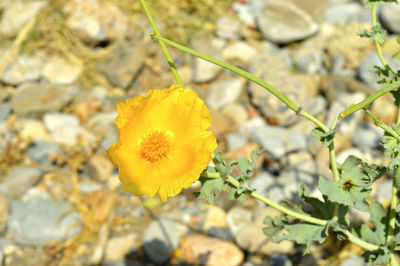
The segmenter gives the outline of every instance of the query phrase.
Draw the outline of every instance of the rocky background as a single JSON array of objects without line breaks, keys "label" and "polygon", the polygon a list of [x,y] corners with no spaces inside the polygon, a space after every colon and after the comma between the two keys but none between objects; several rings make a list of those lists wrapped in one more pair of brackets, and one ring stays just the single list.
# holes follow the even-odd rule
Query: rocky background
[{"label": "rocky background", "polygon": [[[302,256],[302,250],[290,242],[273,243],[262,234],[262,220],[267,215],[276,215],[276,211],[250,199],[243,203],[226,200],[223,194],[215,206],[195,199],[192,192],[200,190],[198,183],[163,205],[155,198],[135,197],[122,190],[115,170],[106,157],[105,150],[119,138],[113,122],[116,115],[116,103],[128,97],[145,94],[147,90],[170,87],[174,80],[158,44],[149,37],[152,30],[137,1],[127,0],[0,0],[0,265],[162,265],[168,264],[247,265],[315,265],[320,264],[363,265],[362,250],[347,242],[330,241],[321,246],[313,246],[311,255]],[[371,40],[356,36],[357,31],[371,26],[371,14],[360,1],[342,0],[289,0],[283,1],[255,0],[190,1],[186,0],[148,1],[163,35],[211,56],[219,58],[245,69],[269,82],[307,111],[329,124],[342,110],[380,88],[375,74],[371,70],[372,65],[380,64]],[[194,89],[210,108],[213,118],[212,129],[226,158],[233,159],[248,155],[255,147],[265,150],[251,184],[260,193],[274,200],[296,200],[300,184],[305,183],[312,194],[318,196],[316,188],[318,174],[330,177],[327,150],[309,134],[314,125],[295,114],[262,88],[209,63],[169,48],[185,85]],[[379,144],[382,134],[361,111],[341,121],[336,138],[337,160],[342,163],[350,153],[379,165],[387,161]],[[400,6],[386,4],[379,7],[379,20],[390,33],[382,50],[394,69],[400,69],[400,61],[390,57],[399,49],[396,39],[400,32]],[[397,111],[389,94],[371,105],[372,112],[388,124],[394,122]],[[392,181],[385,177],[376,185],[373,196],[388,207]],[[353,222],[365,222],[369,218],[367,213],[351,210]]]}]

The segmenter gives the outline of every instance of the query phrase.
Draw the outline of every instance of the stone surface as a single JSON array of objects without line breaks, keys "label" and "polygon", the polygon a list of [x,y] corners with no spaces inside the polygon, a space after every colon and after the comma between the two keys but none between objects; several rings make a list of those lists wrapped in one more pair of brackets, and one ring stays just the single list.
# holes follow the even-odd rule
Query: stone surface
[{"label": "stone surface", "polygon": [[400,7],[398,4],[394,3],[382,3],[384,4],[380,5],[379,14],[380,19],[384,27],[390,31],[399,34],[400,32]]},{"label": "stone surface", "polygon": [[207,97],[206,102],[209,107],[217,109],[233,103],[239,98],[241,94],[245,84],[245,80],[239,77],[228,80],[217,81],[211,86],[210,91],[210,95]]},{"label": "stone surface", "polygon": [[42,63],[41,59],[37,56],[33,56],[22,54],[15,59],[9,64],[8,64],[6,68],[0,77],[0,81],[10,85],[16,86],[26,82],[35,81],[39,80],[42,70]]},{"label": "stone surface", "polygon": [[383,137],[384,131],[380,128],[371,123],[363,123],[361,124],[360,124],[352,137],[353,142],[358,149],[364,150],[373,149],[377,149],[381,146],[379,142],[383,140]]},{"label": "stone surface", "polygon": [[8,171],[4,179],[0,184],[0,193],[13,197],[21,196],[25,192],[39,180],[42,174],[41,170],[37,168],[31,167],[22,167],[18,166],[13,168]]},{"label": "stone surface", "polygon": [[36,140],[38,141],[35,141],[29,146],[27,150],[27,154],[34,160],[42,164],[47,164],[45,165],[51,164],[51,160],[50,160],[49,156],[59,154],[63,154],[63,150],[60,147],[60,146],[52,142],[46,141]]},{"label": "stone surface", "polygon": [[46,112],[54,112],[59,111],[63,107],[71,100],[72,96],[72,92],[67,87],[55,85],[45,84],[31,83],[27,83],[18,87],[15,91],[11,100],[12,107],[15,113],[21,116],[38,117],[42,115]]},{"label": "stone surface", "polygon": [[247,144],[248,142],[248,141],[247,137],[242,134],[238,133],[230,133],[232,134],[227,135],[226,139],[228,150],[235,150]]},{"label": "stone surface", "polygon": [[219,38],[228,39],[237,38],[239,37],[240,25],[240,21],[235,18],[226,16],[222,16],[217,19],[216,24],[216,34]]},{"label": "stone surface", "polygon": [[98,65],[98,69],[103,73],[112,84],[121,88],[127,88],[134,80],[136,76],[142,69],[144,65],[144,61],[146,53],[144,47],[138,45],[136,41],[127,42],[121,41],[116,44],[113,48],[109,55],[105,57],[100,61]]},{"label": "stone surface", "polygon": [[31,1],[27,2],[23,1],[15,1],[5,6],[7,7],[4,9],[0,23],[0,30],[2,34],[7,36],[12,37],[16,36],[26,23],[30,21],[35,18],[40,11],[48,5],[47,1]]},{"label": "stone surface", "polygon": [[348,257],[338,265],[341,266],[366,266],[369,264],[367,263],[366,263],[364,258],[360,256],[354,255],[352,255]]},{"label": "stone surface", "polygon": [[183,239],[181,246],[181,250],[182,256],[186,262],[193,264],[200,265],[231,265],[233,266],[241,264],[244,258],[243,252],[237,247],[233,244],[222,240],[201,235],[193,235],[187,237]]},{"label": "stone surface", "polygon": [[259,28],[261,32],[267,39],[277,43],[290,43],[290,42],[302,40],[314,34],[318,31],[318,26],[310,15],[302,9],[291,3],[286,1],[263,1],[264,3],[256,17]]},{"label": "stone surface", "polygon": [[75,116],[70,114],[60,113],[46,113],[43,117],[43,121],[47,129],[56,143],[65,145],[70,146],[77,144],[78,136],[83,132],[79,125],[79,119]]},{"label": "stone surface", "polygon": [[96,154],[96,155],[90,157],[90,158],[87,164],[87,169],[89,177],[95,180],[102,181],[106,180],[110,177],[112,172],[114,168],[112,164],[108,158],[100,154]]},{"label": "stone surface", "polygon": [[169,219],[161,218],[162,219],[153,220],[147,228],[145,229],[143,237],[144,241],[144,249],[146,253],[154,262],[158,263],[162,263],[167,261],[173,254],[174,250],[178,248],[181,237],[187,233],[188,229],[185,225],[181,224]]},{"label": "stone surface", "polygon": [[294,131],[289,130],[279,126],[268,125],[266,124],[262,126],[251,129],[250,136],[253,141],[261,146],[272,158],[277,159],[289,152],[300,150],[304,150],[306,147],[306,141],[305,136]]},{"label": "stone surface", "polygon": [[18,119],[15,123],[15,128],[16,128],[18,132],[20,137],[24,140],[28,142],[30,142],[34,140],[42,140],[47,141],[51,139],[51,138],[45,127],[43,122],[39,120],[35,119],[27,118],[21,118],[23,119]]},{"label": "stone surface", "polygon": [[233,235],[236,235],[242,228],[246,227],[249,222],[250,222],[252,218],[252,214],[251,211],[245,209],[240,207],[235,207],[231,209],[230,209],[227,214],[227,222],[230,230]]},{"label": "stone surface", "polygon": [[334,23],[347,23],[354,22],[356,17],[361,13],[363,9],[361,5],[355,2],[349,2],[351,3],[346,3],[334,5],[332,5],[325,11],[324,16],[324,20],[325,22]]},{"label": "stone surface", "polygon": [[81,73],[82,71],[81,67],[72,63],[68,61],[62,57],[58,56],[52,56],[48,57],[43,67],[42,74],[50,83],[57,84],[70,84],[75,82]]},{"label": "stone surface", "polygon": [[384,203],[389,200],[391,199],[393,182],[391,181],[393,180],[385,179],[383,180],[377,184],[377,188],[375,197],[379,202]]},{"label": "stone surface", "polygon": [[66,3],[64,7],[64,11],[67,16],[67,26],[80,37],[84,42],[95,43],[103,41],[111,41],[127,35],[130,26],[128,16],[123,12],[112,2],[103,2],[95,0],[74,0]]},{"label": "stone surface", "polygon": [[231,60],[238,59],[243,62],[247,63],[254,57],[258,54],[256,49],[247,43],[243,41],[237,41],[226,46],[221,53],[222,57],[227,60]]},{"label": "stone surface", "polygon": [[[274,177],[270,173],[263,171],[257,175],[249,182],[249,186],[252,188],[256,189],[257,193],[258,193],[268,198],[272,199],[276,202],[279,202],[285,198],[282,187],[278,184],[277,183]],[[260,203],[261,206],[264,203]]]},{"label": "stone surface", "polygon": [[136,252],[140,247],[141,243],[139,234],[135,233],[117,237],[113,237],[108,240],[107,247],[105,253],[105,259],[111,261],[117,261],[124,260],[126,255]]},{"label": "stone surface", "polygon": [[[39,199],[31,199],[25,202],[12,201],[10,208],[10,214],[7,223],[7,227],[16,242],[22,245],[32,245],[43,246],[65,240],[79,233],[81,229],[79,223],[81,219],[78,213],[74,212],[66,215],[59,221],[60,216],[72,208],[72,206],[61,202],[59,203],[47,200]],[[78,225],[71,226],[75,223],[78,223]]]},{"label": "stone surface", "polygon": [[[2,233],[5,227],[8,216],[9,207],[9,203],[7,197],[4,195],[0,194],[0,233]],[[0,264],[1,266],[1,262],[0,260]]]},{"label": "stone surface", "polygon": [[233,103],[235,104],[230,104],[223,107],[222,112],[225,115],[230,118],[236,127],[240,127],[243,123],[247,121],[249,116],[247,111],[244,106],[238,103]]},{"label": "stone surface", "polygon": [[0,121],[6,121],[11,112],[12,107],[10,103],[0,103]]},{"label": "stone surface", "polygon": [[213,227],[224,228],[222,227],[227,227],[226,214],[224,210],[224,209],[215,205],[208,205],[210,206],[206,206],[205,215],[203,223],[203,230],[206,231]]}]

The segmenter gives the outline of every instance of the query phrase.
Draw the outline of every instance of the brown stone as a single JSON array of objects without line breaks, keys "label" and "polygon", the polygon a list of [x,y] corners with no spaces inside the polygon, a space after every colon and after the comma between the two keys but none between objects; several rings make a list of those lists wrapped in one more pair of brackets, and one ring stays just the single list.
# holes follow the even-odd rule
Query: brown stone
[{"label": "brown stone", "polygon": [[100,154],[96,154],[90,158],[87,165],[89,177],[94,179],[96,180],[103,181],[109,178],[110,177],[114,167],[113,166],[111,162],[105,156]]}]

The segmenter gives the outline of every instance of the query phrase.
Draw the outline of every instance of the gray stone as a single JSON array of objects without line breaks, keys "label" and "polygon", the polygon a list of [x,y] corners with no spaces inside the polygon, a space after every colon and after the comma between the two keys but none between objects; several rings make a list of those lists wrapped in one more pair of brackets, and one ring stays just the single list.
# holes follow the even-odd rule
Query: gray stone
[{"label": "gray stone", "polygon": [[242,92],[243,88],[245,84],[245,80],[241,78],[232,78],[234,79],[217,81],[210,87],[210,95],[207,97],[206,102],[209,107],[217,109],[233,103],[239,98]]},{"label": "gray stone", "polygon": [[289,43],[305,39],[318,31],[318,26],[307,12],[293,4],[289,2],[281,0],[282,1],[263,1],[263,5],[256,16],[257,22],[261,32],[264,36],[267,39],[277,43]]},{"label": "gray stone", "polygon": [[34,19],[41,10],[48,5],[47,1],[31,1],[27,2],[23,1],[13,1],[11,4],[7,5],[3,13],[1,18],[0,25],[1,33],[9,37],[13,37],[18,34],[18,33],[26,23]]},{"label": "gray stone", "polygon": [[43,117],[43,121],[47,130],[49,131],[53,138],[57,143],[64,144],[70,146],[77,144],[77,138],[80,130],[79,123],[79,119],[75,116],[71,114],[57,113],[46,113]]},{"label": "gray stone", "polygon": [[[362,59],[359,66],[358,70],[358,74],[361,80],[365,83],[372,87],[373,89],[378,90],[384,87],[386,85],[382,84],[378,84],[377,81],[380,79],[378,75],[372,71],[374,65],[377,65],[383,68],[383,66],[376,52],[371,52]],[[388,56],[385,56],[385,59],[392,69],[396,72],[400,69],[400,61],[392,58]]]},{"label": "gray stone", "polygon": [[255,19],[256,14],[255,10],[249,1],[236,1],[232,3],[232,8],[238,16],[246,25],[247,26],[251,27],[255,27],[256,25],[256,17]]},{"label": "gray stone", "polygon": [[269,265],[272,266],[291,266],[293,265],[289,258],[286,255],[276,254],[269,257]]},{"label": "gray stone", "polygon": [[0,121],[6,121],[11,112],[11,108],[12,108],[10,103],[0,103]]},{"label": "gray stone", "polygon": [[[4,195],[0,194],[0,233],[2,233],[5,227],[6,222],[8,217],[9,203],[7,197]],[[2,265],[1,263],[0,261],[0,265]],[[1,247],[0,249],[1,251]]]},{"label": "gray stone", "polygon": [[338,265],[341,266],[366,266],[369,264],[367,263],[366,263],[364,258],[360,256],[354,255],[352,255],[348,257]]},{"label": "gray stone", "polygon": [[42,62],[39,57],[27,55],[24,54],[19,56],[10,63],[6,68],[0,77],[0,81],[10,85],[16,86],[23,83],[31,81],[36,81],[40,79],[42,68]]},{"label": "gray stone", "polygon": [[185,235],[188,231],[188,229],[185,225],[178,223],[173,220],[164,218],[160,218],[151,222],[144,232],[144,249],[146,253],[154,262],[158,263],[162,263],[168,260],[172,255],[174,251],[178,248],[181,237]]},{"label": "gray stone", "polygon": [[282,156],[290,152],[298,150],[304,150],[306,147],[306,141],[305,136],[294,131],[289,130],[279,126],[269,125],[265,125],[254,129],[250,132],[250,136],[253,141],[258,144],[274,159],[278,159]]},{"label": "gray stone", "polygon": [[116,111],[111,113],[103,113],[97,114],[91,117],[87,123],[87,125],[95,135],[102,137],[101,146],[102,150],[106,150],[113,144],[117,142],[119,137],[119,133],[115,124],[113,123],[117,115]]},{"label": "gray stone", "polygon": [[233,60],[238,59],[242,62],[247,63],[254,57],[258,54],[257,50],[250,45],[246,42],[242,41],[237,41],[227,45],[223,50],[221,54],[224,59],[227,60]]},{"label": "gray stone", "polygon": [[236,236],[236,234],[250,223],[252,219],[252,212],[243,208],[239,207],[232,207],[228,212],[226,217],[229,228],[232,235]]},{"label": "gray stone", "polygon": [[242,134],[238,133],[229,133],[231,134],[227,135],[226,140],[229,152],[230,151],[235,150],[247,144],[248,142],[248,141],[247,137]]},{"label": "gray stone", "polygon": [[34,141],[27,149],[27,154],[34,160],[40,163],[41,164],[47,164],[45,165],[51,164],[50,160],[49,159],[49,155],[54,154],[63,154],[63,150],[60,147],[60,146],[55,143],[47,141],[43,141],[39,140],[38,141]]},{"label": "gray stone", "polygon": [[70,101],[72,97],[72,93],[68,87],[47,84],[27,83],[18,87],[15,91],[11,100],[11,102],[13,109],[16,114],[21,116],[38,117],[47,112],[52,112],[59,111],[63,107]]},{"label": "gray stone", "polygon": [[43,67],[42,75],[51,83],[56,84],[70,84],[75,82],[81,73],[82,71],[81,67],[77,65],[71,63],[62,57],[58,56],[50,56],[46,61]]},{"label": "gray stone", "polygon": [[216,24],[216,35],[220,38],[227,39],[238,38],[239,36],[240,25],[240,21],[235,18],[224,16],[222,16],[217,19]]},{"label": "gray stone", "polygon": [[116,237],[113,237],[108,240],[107,247],[105,253],[105,259],[111,261],[115,261],[124,260],[124,259],[129,253],[133,253],[137,251],[140,247],[142,243],[141,243],[139,234],[135,233],[130,234]]},{"label": "gray stone", "polygon": [[8,171],[4,179],[0,184],[0,193],[13,197],[17,197],[20,196],[28,190],[32,186],[37,183],[43,173],[38,168],[30,167],[23,167],[19,166],[13,168]]},{"label": "gray stone", "polygon": [[379,16],[382,23],[385,28],[394,33],[400,34],[400,7],[398,4],[394,3],[382,3],[382,5],[380,5],[379,12]]},{"label": "gray stone", "polygon": [[352,135],[352,140],[356,147],[362,150],[372,149],[376,149],[380,147],[380,142],[382,139],[384,131],[371,123],[362,123],[357,129],[354,135]]},{"label": "gray stone", "polygon": [[25,202],[14,201],[11,203],[10,214],[7,224],[7,227],[10,233],[19,244],[26,245],[34,245],[43,246],[68,239],[76,235],[80,232],[81,228],[79,224],[81,218],[79,214],[75,212],[64,215],[67,211],[72,210],[72,206],[61,202],[59,203],[47,200],[39,199],[31,199]]},{"label": "gray stone", "polygon": [[378,201],[382,203],[383,203],[390,199],[392,194],[392,190],[393,184],[392,180],[388,179],[385,179],[383,180],[377,184],[376,196],[375,196]]},{"label": "gray stone", "polygon": [[353,2],[349,2],[351,3],[336,4],[338,5],[331,5],[325,12],[324,16],[324,20],[325,22],[334,23],[346,23],[355,22],[354,19],[358,14],[362,12],[362,7],[360,4]]},{"label": "gray stone", "polygon": [[146,54],[146,51],[143,46],[137,44],[137,40],[126,42],[122,41],[116,44],[108,55],[101,60],[98,64],[98,68],[114,86],[117,86],[124,89],[128,87],[133,82],[144,66],[144,62]]},{"label": "gray stone", "polygon": [[[281,200],[285,199],[282,188],[279,184],[277,184],[276,180],[272,175],[267,172],[263,171],[252,179],[249,183],[249,187],[256,189],[256,192],[268,198],[272,199],[276,202],[280,202]],[[259,203],[260,205],[264,205],[264,203],[260,202]]]},{"label": "gray stone", "polygon": [[298,48],[293,50],[292,55],[293,63],[296,69],[299,73],[312,74],[326,74],[327,72],[324,63],[324,48],[320,45],[316,45],[315,37],[301,43]]}]

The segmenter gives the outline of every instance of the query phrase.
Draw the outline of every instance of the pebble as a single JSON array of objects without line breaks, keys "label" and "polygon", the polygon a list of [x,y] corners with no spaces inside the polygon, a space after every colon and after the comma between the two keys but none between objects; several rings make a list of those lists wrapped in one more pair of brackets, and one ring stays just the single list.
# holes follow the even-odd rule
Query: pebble
[{"label": "pebble", "polygon": [[245,209],[240,207],[232,207],[228,212],[226,218],[227,216],[227,223],[232,234],[235,235],[243,228],[246,227],[251,220],[252,219],[252,215],[251,211]]},{"label": "pebble", "polygon": [[105,260],[108,261],[119,261],[124,260],[124,259],[128,254],[136,252],[140,247],[141,243],[140,237],[138,233],[133,233],[123,236],[113,237],[108,240],[107,246],[105,252]]},{"label": "pebble", "polygon": [[243,105],[237,103],[233,103],[233,104],[226,105],[222,110],[222,113],[231,119],[236,127],[240,127],[243,123],[247,121],[249,116],[247,111]]},{"label": "pebble", "polygon": [[379,142],[383,140],[383,137],[384,131],[380,128],[371,123],[361,123],[358,127],[356,131],[352,136],[352,140],[356,147],[360,149],[360,150],[377,149],[381,146]]},{"label": "pebble", "polygon": [[379,5],[379,17],[384,27],[390,31],[390,32],[399,34],[400,32],[400,7],[398,4],[394,3],[382,3],[382,5]]},{"label": "pebble", "polygon": [[339,4],[335,5],[332,5],[325,11],[324,16],[324,20],[325,22],[334,23],[347,23],[356,22],[354,21],[358,14],[363,10],[361,5],[355,2],[350,2],[348,3]]},{"label": "pebble", "polygon": [[185,261],[186,262],[191,264],[212,266],[213,265],[233,265],[231,266],[239,265],[243,262],[244,256],[243,252],[239,248],[233,244],[222,240],[201,235],[192,235],[183,239],[180,250]]},{"label": "pebble", "polygon": [[226,46],[221,53],[222,57],[227,60],[233,60],[237,59],[241,61],[241,62],[248,63],[252,58],[258,54],[257,50],[247,43],[243,41],[237,41]]},{"label": "pebble", "polygon": [[318,26],[307,12],[293,4],[286,1],[263,1],[265,3],[256,16],[258,26],[265,38],[274,42],[284,44],[305,39],[316,33],[318,30]]},{"label": "pebble", "polygon": [[108,80],[115,86],[125,89],[132,83],[139,72],[143,69],[146,52],[145,48],[141,45],[137,45],[137,40],[133,40],[129,42],[123,41],[118,42],[112,49],[109,54],[100,60],[97,66],[101,73],[103,73]]},{"label": "pebble", "polygon": [[[268,198],[272,199],[277,202],[279,202],[284,199],[284,195],[281,186],[277,184],[275,178],[269,173],[265,171],[262,171],[262,172],[256,175],[249,183],[250,187],[255,189],[257,193]],[[260,202],[259,203],[260,205],[264,205],[264,203]]]},{"label": "pebble", "polygon": [[207,232],[210,228],[215,227],[220,228],[227,227],[226,215],[225,210],[218,206],[214,205],[207,205],[205,209],[205,215],[202,228],[203,228],[203,230]]},{"label": "pebble", "polygon": [[180,239],[188,232],[188,228],[184,225],[176,222],[170,219],[162,218],[153,220],[145,230],[143,235],[144,243],[144,250],[151,260],[157,263],[163,263],[167,261],[172,255],[175,249],[177,249],[179,245]]},{"label": "pebble", "polygon": [[42,63],[41,59],[37,56],[33,56],[22,54],[12,61],[6,68],[0,77],[0,81],[4,82],[4,83],[9,85],[16,86],[26,82],[34,81],[38,81],[41,76],[42,70]]},{"label": "pebble", "polygon": [[114,169],[114,167],[108,158],[103,155],[99,154],[90,157],[88,162],[87,165],[87,169],[89,177],[95,180],[101,181],[105,181],[106,180],[111,176],[112,172]]},{"label": "pebble", "polygon": [[[5,227],[8,216],[9,205],[7,197],[4,195],[0,194],[0,233],[2,233]],[[1,262],[0,264],[1,266]]]},{"label": "pebble", "polygon": [[6,6],[6,8],[4,9],[0,23],[0,30],[2,34],[8,37],[13,37],[17,35],[26,23],[27,23],[36,17],[40,11],[48,5],[48,1],[32,1],[28,2],[22,1],[15,1]]},{"label": "pebble", "polygon": [[231,133],[227,135],[226,139],[228,150],[232,151],[244,146],[248,143],[248,141],[247,137],[242,134],[238,133]]},{"label": "pebble", "polygon": [[46,62],[43,67],[42,74],[50,83],[57,84],[70,84],[75,82],[78,78],[82,71],[81,67],[68,61],[62,57],[58,56],[52,56],[46,58]]},{"label": "pebble", "polygon": [[41,140],[45,141],[49,141],[51,138],[45,127],[43,122],[39,120],[35,119],[27,118],[23,118],[17,120],[14,125],[20,137],[24,140],[29,143],[33,140],[37,141]]},{"label": "pebble", "polygon": [[68,146],[72,146],[76,144],[79,131],[80,127],[79,126],[79,121],[77,117],[73,115],[69,114],[61,113],[46,113],[43,117],[43,121],[45,126],[52,136],[56,143],[63,144]]},{"label": "pebble", "polygon": [[383,180],[377,184],[377,188],[375,197],[380,203],[384,203],[391,198],[392,192],[392,188],[393,184],[392,180],[386,179]]},{"label": "pebble", "polygon": [[52,155],[59,154],[63,154],[63,150],[60,147],[60,146],[55,143],[47,141],[37,140],[33,142],[32,142],[27,149],[27,154],[34,160],[42,164],[48,165],[52,163],[49,159],[49,156]]},{"label": "pebble", "polygon": [[366,266],[369,264],[367,263],[366,263],[364,258],[360,256],[356,255],[352,255],[348,257],[338,265],[341,266]]},{"label": "pebble", "polygon": [[33,167],[26,167],[18,166],[9,170],[3,180],[0,184],[0,193],[12,197],[17,197],[21,196],[32,186],[36,184],[42,175],[42,171],[37,168]]},{"label": "pebble", "polygon": [[72,94],[71,90],[67,87],[55,85],[48,84],[30,83],[25,83],[17,88],[14,92],[12,97],[11,102],[13,110],[17,115],[29,117],[38,117],[42,116],[45,112],[56,112],[62,109],[72,98]]},{"label": "pebble", "polygon": [[234,103],[240,96],[243,90],[246,81],[239,77],[228,80],[216,81],[210,88],[210,93],[206,100],[207,105],[211,108],[218,109],[230,104]]},{"label": "pebble", "polygon": [[266,152],[270,156],[275,159],[279,159],[282,156],[290,152],[306,149],[306,140],[305,136],[301,134],[291,130],[284,128],[280,126],[269,125],[265,124],[265,125],[258,127],[253,128],[250,132],[250,137],[253,141],[261,146]]},{"label": "pebble", "polygon": [[11,202],[9,218],[7,222],[7,227],[10,233],[16,242],[22,245],[28,245],[43,246],[68,239],[80,233],[81,227],[74,224],[81,221],[80,215],[75,212],[67,214],[59,222],[59,218],[68,211],[72,209],[72,206],[62,202],[57,202],[41,199],[31,199],[25,202],[21,202],[15,201]]},{"label": "pebble", "polygon": [[9,103],[0,103],[0,121],[6,121],[11,112],[12,108],[11,104]]},{"label": "pebble", "polygon": [[241,21],[236,18],[226,16],[222,16],[217,19],[216,24],[216,34],[219,38],[226,39],[230,39],[239,38],[239,34],[241,23],[239,22]]},{"label": "pebble", "polygon": [[104,41],[112,41],[122,37],[125,37],[128,33],[130,25],[128,16],[117,7],[114,3],[110,2],[101,3],[101,1],[93,0],[74,0],[66,3],[63,10],[67,17],[67,26],[84,41],[88,43],[96,43]]}]

